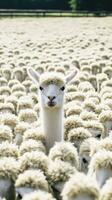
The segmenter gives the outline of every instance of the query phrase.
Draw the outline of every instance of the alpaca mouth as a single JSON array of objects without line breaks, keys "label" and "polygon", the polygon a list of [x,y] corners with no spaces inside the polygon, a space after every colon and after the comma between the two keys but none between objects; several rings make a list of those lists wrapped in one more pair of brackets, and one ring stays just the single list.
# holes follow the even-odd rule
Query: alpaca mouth
[{"label": "alpaca mouth", "polygon": [[57,104],[55,102],[51,101],[49,101],[48,104],[49,107],[53,107]]}]

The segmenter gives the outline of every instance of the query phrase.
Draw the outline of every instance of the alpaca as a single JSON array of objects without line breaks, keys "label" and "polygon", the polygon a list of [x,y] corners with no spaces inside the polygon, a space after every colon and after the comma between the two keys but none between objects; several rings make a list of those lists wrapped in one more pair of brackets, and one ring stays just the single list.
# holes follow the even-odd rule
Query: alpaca
[{"label": "alpaca", "polygon": [[28,68],[28,74],[39,86],[39,96],[41,107],[41,112],[42,128],[46,138],[46,144],[47,152],[53,146],[56,141],[58,142],[63,141],[64,136],[64,132],[63,127],[64,127],[63,122],[64,114],[63,110],[64,96],[65,84],[69,83],[75,76],[77,73],[77,71],[76,70],[71,73],[66,77],[65,78],[62,74],[54,72],[48,72],[41,75],[41,76],[35,71],[31,68]]},{"label": "alpaca", "polygon": [[96,181],[95,180],[95,179],[88,176],[82,173],[76,172],[75,174],[70,177],[70,178],[65,184],[61,194],[62,198],[62,200],[98,200],[99,198],[99,188]]},{"label": "alpaca", "polygon": [[15,180],[16,180],[19,173],[19,167],[18,162],[13,158],[9,157],[5,157],[0,159],[0,198],[6,198],[8,200],[16,200],[15,185]]},{"label": "alpaca", "polygon": [[112,177],[112,152],[110,151],[108,151],[104,149],[102,149],[95,153],[91,160],[89,167],[88,175],[91,176],[93,176],[96,180],[100,188],[105,184],[108,179]]}]

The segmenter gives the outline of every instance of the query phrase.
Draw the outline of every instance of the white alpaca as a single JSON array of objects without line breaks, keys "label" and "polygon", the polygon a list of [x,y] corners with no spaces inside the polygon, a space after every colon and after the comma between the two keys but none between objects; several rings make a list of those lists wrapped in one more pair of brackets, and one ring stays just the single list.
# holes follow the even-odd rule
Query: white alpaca
[{"label": "white alpaca", "polygon": [[46,146],[48,151],[52,146],[53,146],[56,141],[58,142],[63,141],[64,135],[63,126],[63,118],[64,120],[63,112],[64,94],[65,84],[66,84],[72,80],[75,76],[77,72],[76,70],[74,71],[69,75],[65,78],[62,74],[54,72],[49,72],[45,73],[40,76],[37,72],[30,68],[29,67],[28,72],[29,76],[39,85],[39,96],[41,108],[41,114],[42,126],[44,133],[46,137]]}]

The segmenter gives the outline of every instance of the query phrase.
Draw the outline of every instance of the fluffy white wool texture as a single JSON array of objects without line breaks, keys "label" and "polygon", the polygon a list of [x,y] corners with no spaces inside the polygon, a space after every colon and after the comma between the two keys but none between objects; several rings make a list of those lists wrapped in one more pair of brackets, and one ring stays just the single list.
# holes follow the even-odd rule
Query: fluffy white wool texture
[{"label": "fluffy white wool texture", "polygon": [[111,178],[107,180],[105,184],[102,188],[100,192],[100,200],[112,200],[112,178]]},{"label": "fluffy white wool texture", "polygon": [[43,173],[42,171],[38,170],[33,170],[29,169],[31,170],[27,170],[23,173],[21,175],[20,173],[16,181],[15,185],[17,188],[22,187],[28,187],[38,189],[43,190],[48,192],[49,190],[48,182],[47,182],[46,178]]},{"label": "fluffy white wool texture", "polygon": [[0,157],[12,157],[16,159],[18,159],[19,155],[19,151],[17,146],[13,143],[10,143],[6,141],[7,142],[2,142],[0,145]]},{"label": "fluffy white wool texture", "polygon": [[59,142],[55,144],[54,147],[51,148],[49,154],[49,158],[53,160],[62,160],[62,161],[70,163],[71,165],[76,167],[77,168],[78,168],[79,162],[78,154],[76,149],[71,143],[67,142]]},{"label": "fluffy white wool texture", "polygon": [[45,136],[40,127],[36,127],[38,128],[33,128],[27,129],[24,133],[24,135],[23,140],[34,139],[37,141],[43,141],[41,142],[45,143]]},{"label": "fluffy white wool texture", "polygon": [[9,127],[5,125],[0,125],[0,139],[5,140],[12,141],[13,135],[11,130],[10,127]]},{"label": "fluffy white wool texture", "polygon": [[93,197],[93,199],[98,200],[99,198],[99,189],[97,185],[97,184],[94,179],[89,177],[82,173],[75,173],[77,174],[73,175],[65,185],[64,190],[63,188],[62,194],[63,200],[69,200],[70,198],[74,198],[81,194],[85,194],[89,195]]},{"label": "fluffy white wool texture", "polygon": [[27,152],[36,151],[46,152],[45,147],[41,141],[38,141],[31,139],[28,140],[23,142],[20,147],[20,155],[22,155]]},{"label": "fluffy white wool texture", "polygon": [[76,171],[76,169],[68,163],[63,162],[63,161],[58,160],[56,161],[51,161],[49,164],[47,175],[50,183],[53,185],[54,185],[59,182],[66,182]]},{"label": "fluffy white wool texture", "polygon": [[65,79],[63,74],[62,73],[50,72],[46,73],[48,72],[45,73],[40,76],[39,84],[42,85],[47,85],[51,84],[60,85],[64,85],[65,83]]},{"label": "fluffy white wool texture", "polygon": [[15,181],[19,173],[19,165],[17,161],[13,158],[9,157],[8,158],[6,157],[2,158],[0,160],[0,178],[4,178],[8,179],[7,178],[11,180]]},{"label": "fluffy white wool texture", "polygon": [[89,174],[94,174],[92,173],[98,169],[103,168],[101,167],[105,168],[109,167],[112,168],[112,153],[111,151],[103,150],[105,149],[101,150],[100,150],[95,154],[94,155],[91,160],[89,167]]},{"label": "fluffy white wool texture", "polygon": [[43,171],[44,173],[48,170],[48,166],[49,160],[47,156],[42,152],[34,151],[30,152],[28,152],[24,154],[24,155],[19,158],[20,165],[20,169],[21,171],[22,172],[30,168],[39,169]]}]

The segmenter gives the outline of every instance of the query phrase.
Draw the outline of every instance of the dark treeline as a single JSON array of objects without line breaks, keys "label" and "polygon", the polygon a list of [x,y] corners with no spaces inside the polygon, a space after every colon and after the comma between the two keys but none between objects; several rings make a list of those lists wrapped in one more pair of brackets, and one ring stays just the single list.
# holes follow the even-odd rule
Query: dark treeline
[{"label": "dark treeline", "polygon": [[112,0],[0,0],[0,8],[3,9],[53,9],[68,10],[72,9],[73,10],[86,10],[90,11],[99,10],[103,10],[112,11]]},{"label": "dark treeline", "polygon": [[70,0],[70,5],[73,11],[74,10],[81,10],[96,11],[103,11],[101,10],[108,11],[112,11],[112,0]]},{"label": "dark treeline", "polygon": [[10,8],[17,9],[58,9],[67,10],[71,9],[69,4],[68,2],[70,1],[66,0],[0,0],[0,8],[6,9]]}]

